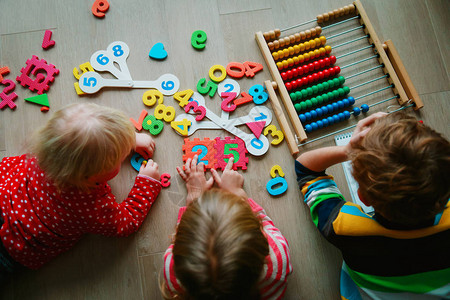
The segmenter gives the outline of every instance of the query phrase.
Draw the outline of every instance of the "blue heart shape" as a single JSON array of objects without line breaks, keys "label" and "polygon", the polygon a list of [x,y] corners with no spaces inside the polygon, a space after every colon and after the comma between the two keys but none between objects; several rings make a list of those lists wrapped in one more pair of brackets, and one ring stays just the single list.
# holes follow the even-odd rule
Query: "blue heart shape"
[{"label": "blue heart shape", "polygon": [[167,51],[164,49],[164,45],[161,43],[156,43],[151,49],[149,53],[149,57],[155,59],[161,60],[166,58],[168,54],[167,55]]}]

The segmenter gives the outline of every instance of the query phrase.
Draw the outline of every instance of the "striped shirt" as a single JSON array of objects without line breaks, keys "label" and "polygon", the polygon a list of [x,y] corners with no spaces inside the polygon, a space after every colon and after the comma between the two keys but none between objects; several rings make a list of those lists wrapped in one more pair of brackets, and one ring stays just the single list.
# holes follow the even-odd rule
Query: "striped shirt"
[{"label": "striped shirt", "polygon": [[146,176],[137,176],[134,185],[126,199],[119,204],[115,199],[108,184],[102,183],[88,193],[73,189],[60,192],[47,180],[44,173],[38,166],[35,158],[28,158],[24,155],[14,157],[5,157],[0,163],[0,209],[4,223],[0,230],[1,241],[12,258],[21,264],[32,269],[38,269],[59,254],[68,250],[86,233],[91,233],[109,236],[126,236],[136,231],[141,225],[161,189],[161,182]]},{"label": "striped shirt", "polygon": [[[292,267],[290,261],[290,255],[288,242],[279,229],[274,226],[273,222],[266,214],[263,208],[251,199],[247,200],[252,209],[262,221],[263,229],[269,244],[269,254],[266,258],[263,271],[259,284],[259,288],[261,295],[261,299],[265,300],[274,299],[282,299],[285,293],[287,285],[287,278],[292,272]],[[174,264],[172,250],[174,245],[172,243],[164,254],[164,277],[168,290],[172,292],[182,292],[183,288],[175,276],[174,269]],[[179,211],[178,218],[179,223],[186,207],[182,207]]]},{"label": "striped shirt", "polygon": [[450,299],[450,207],[448,202],[445,210],[428,223],[418,228],[406,228],[388,221],[378,214],[370,215],[365,213],[360,206],[344,200],[332,177],[327,175],[323,172],[313,172],[296,161],[296,167],[297,179],[306,204],[310,207],[311,216],[314,223],[327,240],[340,249],[345,260],[341,272],[341,298],[350,300],[373,299]]}]

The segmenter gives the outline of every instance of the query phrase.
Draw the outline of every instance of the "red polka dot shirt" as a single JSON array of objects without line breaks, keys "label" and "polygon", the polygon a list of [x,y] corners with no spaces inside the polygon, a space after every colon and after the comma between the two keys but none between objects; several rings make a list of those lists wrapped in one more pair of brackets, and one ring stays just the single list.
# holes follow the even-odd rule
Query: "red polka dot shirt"
[{"label": "red polka dot shirt", "polygon": [[32,269],[38,269],[57,255],[70,249],[85,233],[91,233],[109,236],[126,236],[138,230],[152,205],[161,190],[160,182],[150,177],[138,175],[128,196],[122,203],[117,203],[109,185],[105,183],[99,184],[97,188],[88,192],[83,192],[75,189],[59,192],[46,178],[44,173],[37,164],[36,159],[24,156],[6,157],[0,162],[0,209],[4,223],[0,230],[1,241],[13,259],[25,266]]}]

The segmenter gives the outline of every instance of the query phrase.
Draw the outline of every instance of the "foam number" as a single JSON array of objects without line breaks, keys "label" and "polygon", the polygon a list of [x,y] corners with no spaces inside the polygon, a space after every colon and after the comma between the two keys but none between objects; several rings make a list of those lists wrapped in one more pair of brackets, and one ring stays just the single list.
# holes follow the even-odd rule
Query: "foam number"
[{"label": "foam number", "polygon": [[[8,79],[4,79],[4,80],[0,82],[0,84],[1,84],[6,86],[0,94],[0,97],[2,101],[0,103],[0,109],[1,109],[7,105],[8,105],[9,108],[13,109],[17,106],[16,105],[13,101],[15,101],[18,96],[14,91],[16,85],[13,81]],[[7,94],[11,92],[13,93],[9,94]]]},{"label": "foam number", "polygon": [[169,122],[173,121],[173,120],[175,117],[175,111],[174,107],[170,106],[165,106],[164,104],[160,104],[156,106],[154,113],[155,117],[159,120],[164,119],[164,121]]},{"label": "foam number", "polygon": [[[237,150],[239,147],[240,146],[236,143],[230,143],[224,145],[224,155],[230,155],[229,157],[231,158],[231,156],[234,158],[233,161],[238,162],[240,159],[240,155],[238,151]],[[229,158],[224,158],[224,160],[227,164],[229,159]]]},{"label": "foam number", "polygon": [[234,100],[234,104],[237,106],[253,101],[253,97],[247,93],[246,92],[242,92],[241,94],[241,98],[236,99]]},{"label": "foam number", "polygon": [[265,135],[269,135],[267,134],[271,133],[271,136],[274,137],[274,138],[271,143],[273,145],[277,145],[281,143],[284,138],[284,135],[282,131],[278,130],[277,129],[275,125],[271,124],[265,128],[263,134]]},{"label": "foam number", "polygon": [[262,64],[259,63],[246,61],[246,62],[243,63],[246,69],[245,75],[248,77],[254,77],[255,74],[263,69],[263,68]]},{"label": "foam number", "polygon": [[[203,160],[203,158],[207,156],[208,152],[208,148],[204,145],[196,145],[190,150],[194,153],[197,153],[198,155],[198,160],[197,164],[202,162],[206,165],[210,164],[208,160]],[[198,150],[200,150],[200,153],[198,153]]]},{"label": "foam number", "polygon": [[180,121],[172,121],[171,123],[171,127],[182,136],[188,136],[188,130],[190,125],[191,127],[191,121],[185,118],[184,118]]},{"label": "foam number", "polygon": [[142,163],[146,162],[144,158],[140,154],[136,153],[135,152],[131,158],[131,164],[134,169],[139,172],[141,167]]},{"label": "foam number", "polygon": [[92,7],[91,12],[92,10],[93,15],[99,18],[103,18],[105,16],[105,12],[109,9],[109,4],[107,0],[97,0],[93,3]]},{"label": "foam number", "polygon": [[[216,83],[222,82],[225,78],[227,74],[226,71],[225,67],[224,67],[220,65],[215,65],[211,67],[209,71],[209,75],[210,79]],[[220,76],[215,76],[215,72],[220,72]]]},{"label": "foam number", "polygon": [[[90,71],[93,72],[94,70],[90,62],[87,62],[79,65],[80,70],[82,73],[80,74],[77,68],[75,67],[74,66],[73,73],[74,77],[78,80],[79,80],[82,74],[83,74]],[[86,94],[81,90],[78,82],[75,82],[74,85],[77,95],[81,95]]]},{"label": "foam number", "polygon": [[261,85],[257,85],[259,84],[252,86],[249,91],[249,93],[253,98],[254,103],[260,105],[258,104],[262,104],[267,101],[268,98],[268,94],[264,91],[264,87]]},{"label": "foam number", "polygon": [[174,99],[179,102],[180,107],[183,107],[187,105],[194,92],[190,89],[182,91],[180,91],[174,94]]},{"label": "foam number", "polygon": [[[272,179],[268,181],[267,185],[266,183],[266,188],[269,194],[273,196],[277,196],[282,194],[286,192],[288,186],[287,182],[284,177],[284,173],[279,165],[274,165],[271,169],[270,173],[272,177]],[[277,171],[280,177],[276,177],[276,176]]]},{"label": "foam number", "polygon": [[161,176],[160,181],[162,186],[165,187],[165,188],[170,186],[171,182],[169,181],[171,177],[170,174],[166,173],[163,173]]},{"label": "foam number", "polygon": [[[236,98],[236,93],[232,92],[224,92],[220,95],[223,99],[221,106],[222,110],[227,112],[231,112],[235,110],[237,106],[231,102]],[[231,106],[230,104],[231,103]]]},{"label": "foam number", "polygon": [[197,30],[193,32],[191,38],[191,44],[194,48],[198,50],[203,50],[201,49],[205,48],[205,43],[207,39],[207,36],[205,32],[201,30]]},{"label": "foam number", "polygon": [[145,109],[141,111],[138,121],[137,121],[132,118],[130,118],[130,120],[134,125],[137,130],[140,131],[142,130],[142,124],[144,119],[148,114],[148,113]]},{"label": "foam number", "polygon": [[226,71],[228,76],[235,78],[242,78],[245,74],[246,69],[244,65],[242,63],[236,62],[230,62],[227,66]]},{"label": "foam number", "polygon": [[207,82],[206,86],[202,86],[206,83],[206,78],[202,78],[198,81],[197,85],[197,89],[199,93],[203,95],[208,94],[209,94],[210,97],[214,97],[218,87],[217,84],[212,81]]},{"label": "foam number", "polygon": [[190,101],[184,108],[186,113],[190,113],[189,112],[192,107],[194,113],[200,113],[196,116],[195,120],[197,121],[201,121],[204,118],[206,114],[206,110],[204,106],[199,106],[197,101]]},{"label": "foam number", "polygon": [[163,129],[164,125],[162,121],[156,119],[156,117],[152,115],[148,115],[148,116],[144,118],[144,120],[142,124],[142,127],[150,132],[150,134],[154,135],[158,135]]},{"label": "foam number", "polygon": [[164,99],[163,95],[160,91],[156,90],[149,90],[145,92],[142,97],[143,102],[145,105],[150,107],[156,104],[157,101],[158,103],[159,104],[163,104]]}]

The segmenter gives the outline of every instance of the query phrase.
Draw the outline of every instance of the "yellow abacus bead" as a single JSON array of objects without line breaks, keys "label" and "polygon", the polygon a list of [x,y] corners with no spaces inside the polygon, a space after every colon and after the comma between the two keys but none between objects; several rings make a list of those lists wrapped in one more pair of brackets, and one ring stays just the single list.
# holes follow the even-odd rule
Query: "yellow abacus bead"
[{"label": "yellow abacus bead", "polygon": [[272,55],[274,60],[278,60],[279,58],[278,52],[273,52]]},{"label": "yellow abacus bead", "polygon": [[305,30],[306,38],[310,38],[311,36],[311,30]]},{"label": "yellow abacus bead", "polygon": [[305,51],[305,45],[306,44],[302,43],[298,45],[300,46],[299,47],[301,52]]},{"label": "yellow abacus bead", "polygon": [[314,39],[316,46],[317,47],[318,47],[322,45],[322,41],[318,38],[316,38]]},{"label": "yellow abacus bead", "polygon": [[300,52],[300,47],[298,44],[293,46],[294,48],[295,55],[296,54]]},{"label": "yellow abacus bead", "polygon": [[278,69],[281,70],[282,68],[282,63],[281,62],[277,62],[276,64]]},{"label": "yellow abacus bead", "polygon": [[315,49],[314,52],[314,57],[320,57],[321,55],[321,53],[319,49]]},{"label": "yellow abacus bead", "polygon": [[274,50],[274,46],[273,42],[269,42],[268,45],[268,46],[271,51]]},{"label": "yellow abacus bead", "polygon": [[326,47],[325,45],[325,49],[327,54],[331,53],[331,49],[332,51],[331,46],[327,45]]},{"label": "yellow abacus bead", "polygon": [[297,42],[301,41],[301,38],[300,33],[296,33],[294,36],[295,38],[295,42]]},{"label": "yellow abacus bead", "polygon": [[324,56],[326,53],[326,52],[325,48],[321,47],[321,48],[317,50],[319,50],[319,54],[320,56]]},{"label": "yellow abacus bead", "polygon": [[326,37],[325,36],[321,36],[319,37],[321,45],[325,45],[326,43]]},{"label": "yellow abacus bead", "polygon": [[282,64],[283,62],[283,68],[287,68],[288,66],[288,62],[285,60],[283,60]]},{"label": "yellow abacus bead", "polygon": [[322,28],[320,26],[316,26],[318,27],[315,27],[317,34],[318,35],[320,35],[322,32]]},{"label": "yellow abacus bead", "polygon": [[291,44],[295,43],[295,36],[294,35],[290,35],[289,37],[290,43]]},{"label": "yellow abacus bead", "polygon": [[289,68],[290,67],[294,65],[294,60],[292,58],[288,58],[287,60]]},{"label": "yellow abacus bead", "polygon": [[305,60],[304,55],[299,55],[298,57],[299,63],[303,63]]},{"label": "yellow abacus bead", "polygon": [[316,31],[315,28],[313,28],[309,31],[311,32],[311,36],[314,37],[316,35]]},{"label": "yellow abacus bead", "polygon": [[296,56],[292,58],[293,60],[295,65],[299,64],[299,60],[298,56]]},{"label": "yellow abacus bead", "polygon": [[290,47],[288,48],[289,52],[289,55],[293,55],[295,52],[294,47]]},{"label": "yellow abacus bead", "polygon": [[290,52],[288,48],[284,48],[286,49],[283,49],[284,57],[285,57],[289,56]]},{"label": "yellow abacus bead", "polygon": [[310,49],[316,48],[315,47],[316,45],[315,40],[311,40],[309,41]]},{"label": "yellow abacus bead", "polygon": [[304,61],[308,61],[310,58],[310,57],[309,53],[305,53],[303,54],[304,60]]},{"label": "yellow abacus bead", "polygon": [[307,41],[305,43],[304,41],[305,50],[309,50],[310,48],[310,43],[311,42]]}]

